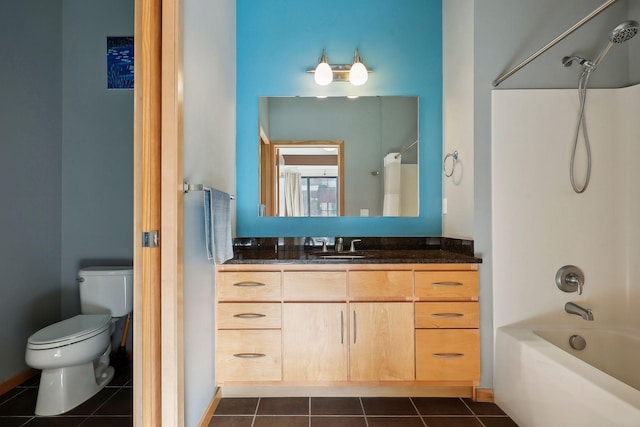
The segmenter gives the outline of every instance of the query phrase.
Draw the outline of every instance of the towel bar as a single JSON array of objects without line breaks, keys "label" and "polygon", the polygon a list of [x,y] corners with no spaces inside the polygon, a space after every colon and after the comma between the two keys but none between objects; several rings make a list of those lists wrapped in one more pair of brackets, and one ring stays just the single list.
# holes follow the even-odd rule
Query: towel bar
[{"label": "towel bar", "polygon": [[[181,188],[184,193],[187,193],[191,191],[203,191],[204,189],[204,185],[202,184],[192,184],[187,181],[184,181]],[[235,199],[235,195],[230,195],[230,199],[233,200]]]}]

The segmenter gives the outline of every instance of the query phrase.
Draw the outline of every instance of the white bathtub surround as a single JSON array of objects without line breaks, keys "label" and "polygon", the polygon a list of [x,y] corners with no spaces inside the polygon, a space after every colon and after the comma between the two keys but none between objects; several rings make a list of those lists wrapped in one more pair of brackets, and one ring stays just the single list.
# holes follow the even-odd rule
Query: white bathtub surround
[{"label": "white bathtub surround", "polygon": [[[586,427],[640,427],[640,391],[594,367],[546,340],[529,328],[504,327],[497,330],[496,337],[494,386],[496,390],[496,402],[521,427],[577,426]],[[635,346],[635,356],[640,348],[640,339],[637,334],[628,334],[623,331],[609,330],[602,331],[596,330],[565,329],[561,330],[544,330],[540,334],[557,335],[579,333],[586,338],[588,347],[594,349],[593,356],[607,366],[611,353],[630,354],[634,351],[625,346]],[[613,348],[609,339],[626,343],[624,348]],[[636,364],[626,363],[628,375],[632,375]],[[635,381],[630,376],[627,381]]]},{"label": "white bathtub surround", "polygon": [[[589,89],[586,112],[592,151],[592,173],[589,188],[582,194],[573,193],[569,180],[569,165],[579,103],[577,89],[547,90],[498,90],[493,92],[492,129],[492,211],[494,328],[518,325],[551,325],[574,328],[613,326],[640,331],[640,262],[640,228],[637,221],[640,215],[640,122],[637,117],[640,106],[640,85],[619,89]],[[494,390],[497,402],[523,427],[563,425],[560,421],[545,424],[524,422],[523,415],[513,412],[532,404],[531,412],[539,402],[531,390],[542,387],[547,380],[546,393],[557,386],[551,377],[537,378],[529,374],[529,370],[544,363],[529,356],[532,367],[521,366],[523,372],[511,371],[507,374],[501,360],[501,342],[496,342]],[[586,274],[583,295],[559,291],[554,281],[557,270],[568,263],[578,267]],[[564,311],[563,307],[569,300],[592,310],[595,320],[591,323]],[[578,395],[588,389],[590,381],[582,380]],[[591,409],[597,411],[607,406],[596,401]],[[522,388],[503,380],[517,378]],[[583,167],[584,151],[576,161]],[[521,404],[507,404],[507,400]]]},{"label": "white bathtub surround", "polygon": [[[640,108],[640,85],[619,89],[589,89],[586,111],[593,157],[591,184],[584,194],[574,194],[569,183],[569,162],[579,102],[576,89],[550,90],[502,90],[493,92],[492,161],[494,288],[494,327],[518,323],[556,323],[581,325],[582,318],[564,313],[563,306],[569,300],[593,309],[596,324],[616,324],[640,329],[640,311],[636,308],[640,297],[640,262],[640,228],[637,223],[640,213],[640,125],[636,115]],[[586,274],[583,296],[558,291],[554,283],[555,271],[565,264],[574,264]]]}]

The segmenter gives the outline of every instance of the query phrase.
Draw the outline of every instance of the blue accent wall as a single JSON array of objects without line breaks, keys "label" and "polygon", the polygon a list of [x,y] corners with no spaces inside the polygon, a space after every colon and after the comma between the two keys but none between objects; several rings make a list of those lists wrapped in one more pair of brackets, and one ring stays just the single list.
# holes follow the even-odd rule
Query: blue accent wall
[{"label": "blue accent wall", "polygon": [[[441,235],[441,222],[442,175],[441,171],[442,143],[442,0],[360,0],[346,1],[330,0],[311,2],[295,0],[237,0],[237,57],[236,214],[237,236],[311,236],[328,235],[396,236]],[[389,95],[419,96],[420,150],[420,216],[412,218],[350,217],[328,218],[283,218],[258,216],[258,97],[263,96],[298,96]],[[330,64],[352,63],[354,50],[358,48],[366,66],[373,70],[366,84],[359,87],[337,82],[325,87],[318,86],[306,70],[315,66],[324,47]]]}]

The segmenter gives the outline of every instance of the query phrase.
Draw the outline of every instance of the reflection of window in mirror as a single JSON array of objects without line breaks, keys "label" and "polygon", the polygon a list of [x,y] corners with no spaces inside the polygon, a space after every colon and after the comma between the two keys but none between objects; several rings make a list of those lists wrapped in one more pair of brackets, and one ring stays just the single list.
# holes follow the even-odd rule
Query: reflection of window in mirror
[{"label": "reflection of window in mirror", "polygon": [[343,158],[344,154],[342,141],[270,141],[272,165],[266,169],[271,170],[271,176],[269,180],[273,183],[272,189],[274,196],[270,199],[274,206],[266,204],[265,212],[273,212],[275,216],[294,216],[321,217],[344,216],[344,185]]}]

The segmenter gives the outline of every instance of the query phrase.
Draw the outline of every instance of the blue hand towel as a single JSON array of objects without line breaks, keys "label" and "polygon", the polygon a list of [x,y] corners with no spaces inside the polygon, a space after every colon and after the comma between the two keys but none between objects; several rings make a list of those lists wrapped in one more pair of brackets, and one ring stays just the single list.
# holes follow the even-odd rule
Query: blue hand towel
[{"label": "blue hand towel", "polygon": [[214,261],[217,264],[221,264],[228,260],[233,258],[233,245],[231,235],[230,206],[230,195],[224,192],[212,188],[204,187],[204,205],[205,227],[207,258]]}]

